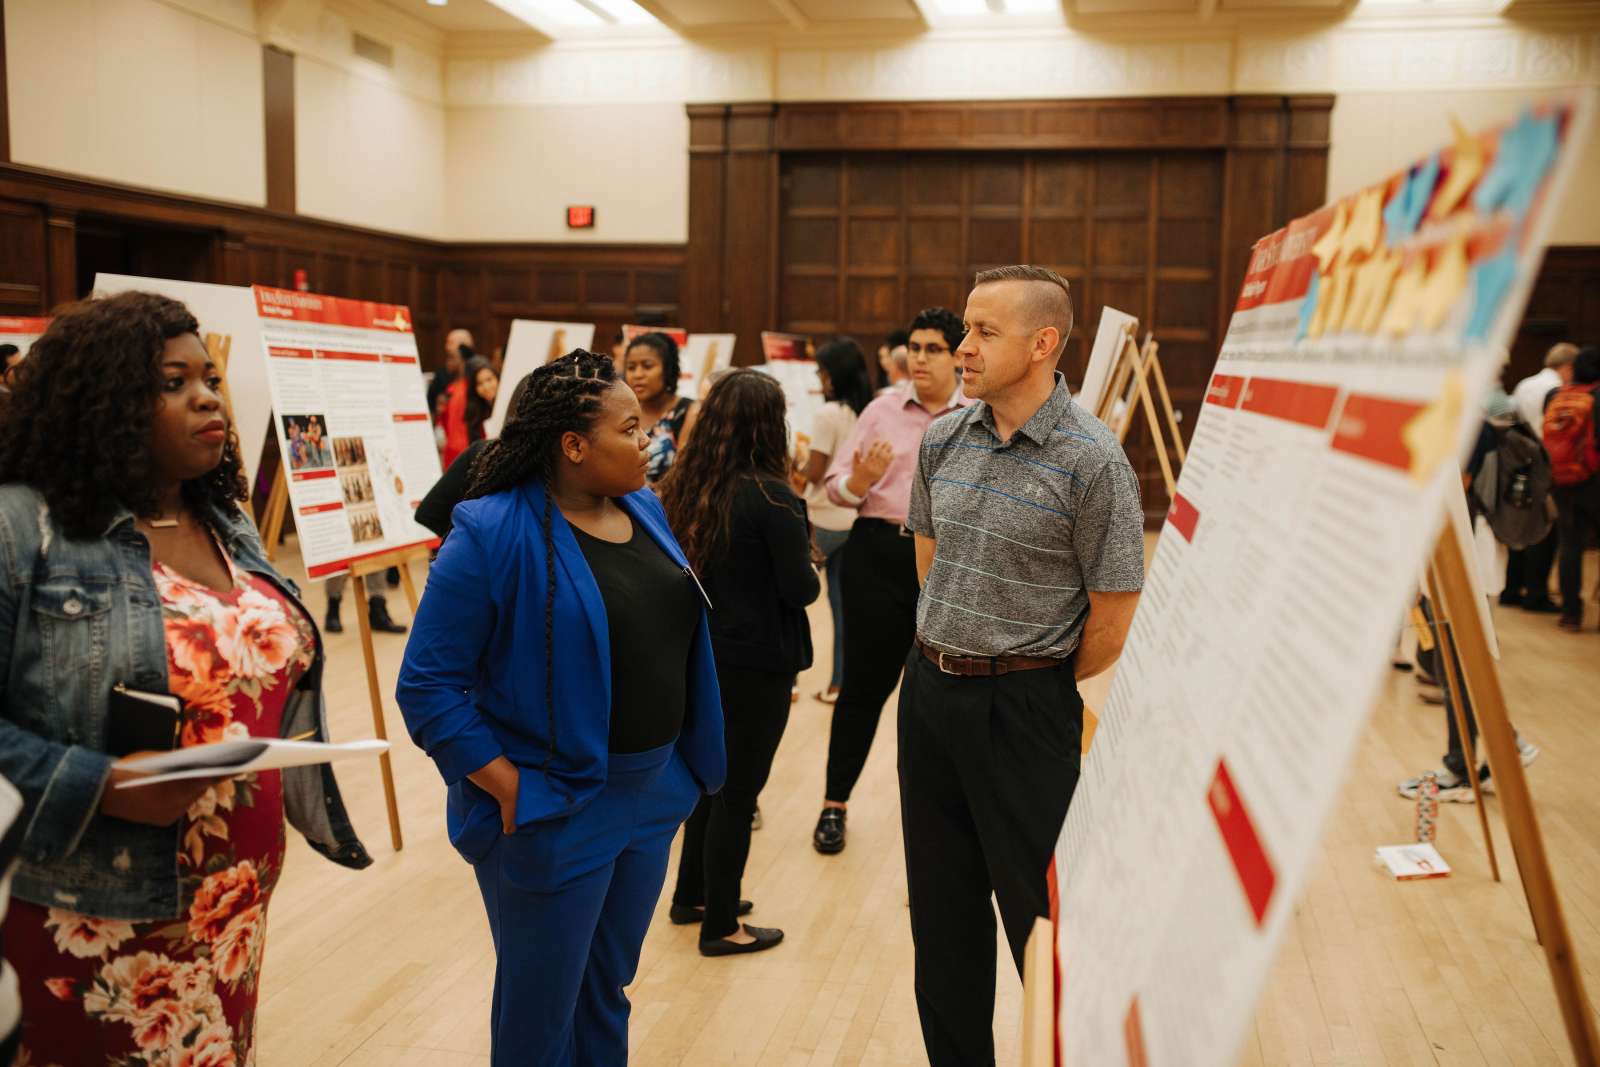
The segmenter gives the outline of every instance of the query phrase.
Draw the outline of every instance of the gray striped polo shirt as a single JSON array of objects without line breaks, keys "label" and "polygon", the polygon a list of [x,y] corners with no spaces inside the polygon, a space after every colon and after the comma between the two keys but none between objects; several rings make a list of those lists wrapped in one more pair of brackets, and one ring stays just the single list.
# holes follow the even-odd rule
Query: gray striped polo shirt
[{"label": "gray striped polo shirt", "polygon": [[1137,481],[1120,443],[1104,424],[1073,402],[1063,377],[1058,372],[1054,390],[1037,412],[1005,442],[1000,440],[989,405],[981,401],[933,421],[923,439],[906,525],[915,533],[936,539],[937,552],[918,603],[917,632],[932,646],[955,654],[1065,657],[1077,647],[1089,606],[1087,591],[1139,591],[1144,581],[1143,516]]}]

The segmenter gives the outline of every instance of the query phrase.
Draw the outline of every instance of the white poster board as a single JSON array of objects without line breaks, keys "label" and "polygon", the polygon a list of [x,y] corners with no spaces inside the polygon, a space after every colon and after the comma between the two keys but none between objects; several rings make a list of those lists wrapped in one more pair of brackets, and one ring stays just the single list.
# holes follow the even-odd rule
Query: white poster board
[{"label": "white poster board", "polygon": [[786,401],[790,447],[794,447],[797,437],[802,437],[809,441],[817,414],[826,403],[814,360],[795,359],[769,360],[752,368],[774,377],[783,389]]},{"label": "white poster board", "polygon": [[1093,415],[1099,411],[1115,360],[1121,349],[1124,336],[1133,337],[1138,327],[1138,318],[1113,308],[1104,306],[1081,388],[1074,396],[1075,403]]},{"label": "white poster board", "polygon": [[136,291],[156,293],[184,303],[200,324],[200,337],[215,362],[226,367],[225,382],[247,477],[253,490],[271,420],[271,397],[263,354],[260,322],[251,288],[100,273],[95,278],[94,291],[107,294]]},{"label": "white poster board", "polygon": [[51,320],[49,317],[28,317],[0,316],[0,344],[15,344],[24,355],[41,334],[42,335]]},{"label": "white poster board", "polygon": [[517,384],[532,371],[575,349],[591,349],[595,327],[593,323],[572,323],[517,319],[512,323],[507,343],[500,384],[493,411],[484,424],[487,437],[497,437],[509,412],[510,397]]},{"label": "white poster board", "polygon": [[678,395],[698,399],[703,399],[709,378],[717,371],[731,367],[736,334],[690,334],[680,353],[680,379]]},{"label": "white poster board", "polygon": [[258,286],[254,287],[275,417],[273,421],[288,478],[289,496],[308,579],[319,580],[348,570],[353,562],[400,548],[438,543],[434,534],[414,521],[414,511],[429,488],[440,478],[441,470],[409,311],[399,306]]},{"label": "white poster board", "polygon": [[1387,181],[1310,214],[1258,242],[1209,388],[1140,604],[1061,835],[1052,872],[1058,889],[1059,1035],[1064,1065],[1136,1064],[1229,1067],[1237,1062],[1257,1001],[1349,760],[1387,667],[1396,628],[1460,485],[1459,464],[1482,419],[1482,404],[1528,297],[1555,207],[1559,207],[1594,105],[1589,96],[1531,110],[1510,127],[1470,136]]}]

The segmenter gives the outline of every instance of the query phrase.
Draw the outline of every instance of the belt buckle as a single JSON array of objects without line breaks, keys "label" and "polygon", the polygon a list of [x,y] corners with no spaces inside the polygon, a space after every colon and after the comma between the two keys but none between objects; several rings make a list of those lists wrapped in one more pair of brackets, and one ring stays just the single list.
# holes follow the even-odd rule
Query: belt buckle
[{"label": "belt buckle", "polygon": [[937,656],[936,665],[941,672],[952,676],[960,676],[958,672],[946,666],[945,661],[947,653],[940,651]]}]

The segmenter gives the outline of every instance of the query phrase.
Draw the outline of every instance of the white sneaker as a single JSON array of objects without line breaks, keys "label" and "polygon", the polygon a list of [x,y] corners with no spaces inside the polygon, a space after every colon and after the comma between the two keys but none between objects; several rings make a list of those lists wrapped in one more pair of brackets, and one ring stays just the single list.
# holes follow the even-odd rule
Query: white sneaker
[{"label": "white sneaker", "polygon": [[[1441,802],[1474,803],[1475,797],[1469,780],[1464,777],[1459,778],[1446,769],[1441,768],[1435,772],[1439,789],[1438,798]],[[1415,800],[1419,794],[1425,777],[1419,776],[1400,782],[1397,788],[1400,795],[1405,798]],[[1495,791],[1493,780],[1480,774],[1480,788],[1484,795],[1493,795]]]},{"label": "white sneaker", "polygon": [[1517,735],[1516,738],[1521,764],[1525,767],[1529,766],[1537,759],[1541,752],[1539,747]]}]

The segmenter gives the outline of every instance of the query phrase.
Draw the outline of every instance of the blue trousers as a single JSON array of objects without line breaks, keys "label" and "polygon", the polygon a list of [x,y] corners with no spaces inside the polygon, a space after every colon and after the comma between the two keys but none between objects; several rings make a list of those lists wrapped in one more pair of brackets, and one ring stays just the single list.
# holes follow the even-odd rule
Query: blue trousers
[{"label": "blue trousers", "polygon": [[572,1065],[618,1065],[627,1063],[630,1004],[623,990],[635,977],[642,944],[663,885],[671,840],[700,797],[700,788],[673,744],[637,754],[610,754],[608,783],[589,805],[573,815],[528,826],[513,835],[502,835],[475,869],[497,953],[491,1024],[494,1067],[568,1067]]}]

